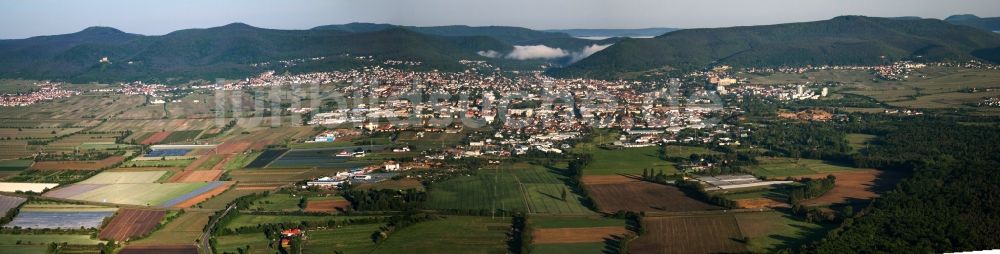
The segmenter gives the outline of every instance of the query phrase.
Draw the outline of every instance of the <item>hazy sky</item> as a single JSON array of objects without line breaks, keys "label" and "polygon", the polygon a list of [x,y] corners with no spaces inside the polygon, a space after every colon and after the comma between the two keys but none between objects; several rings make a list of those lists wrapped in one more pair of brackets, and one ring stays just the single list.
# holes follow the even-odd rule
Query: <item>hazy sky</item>
[{"label": "hazy sky", "polygon": [[463,0],[292,0],[272,1],[250,0],[173,0],[167,1],[119,0],[0,0],[0,38],[23,38],[33,36],[76,32],[90,26],[111,26],[127,32],[151,35],[164,34],[178,29],[212,27],[240,21],[259,27],[289,29],[305,29],[320,25],[356,22],[370,22],[425,26],[458,24],[471,25],[508,25],[542,29],[565,28],[623,28],[672,27],[687,28],[769,24],[827,19],[840,15],[897,16],[918,16],[942,19],[948,15],[970,13],[985,17],[1000,16],[1000,1],[996,0],[723,0],[716,1],[696,0],[671,1],[665,0],[501,0],[485,1]]}]

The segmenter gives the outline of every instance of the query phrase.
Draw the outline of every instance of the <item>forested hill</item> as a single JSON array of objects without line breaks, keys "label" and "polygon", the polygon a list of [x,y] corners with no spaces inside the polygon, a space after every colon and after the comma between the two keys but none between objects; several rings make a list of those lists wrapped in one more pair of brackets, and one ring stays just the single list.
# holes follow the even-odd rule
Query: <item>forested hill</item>
[{"label": "forested hill", "polygon": [[680,30],[650,39],[627,39],[570,66],[552,72],[557,75],[614,78],[624,73],[661,69],[700,69],[715,64],[742,66],[817,65],[832,64],[873,64],[902,59],[955,60],[983,59],[1000,62],[1000,57],[988,49],[1000,47],[1000,35],[966,26],[954,25],[940,20],[926,19],[897,19],[856,16],[843,16],[822,21],[761,26]]},{"label": "forested hill", "polygon": [[1000,17],[982,18],[974,15],[968,14],[963,15],[954,15],[947,18],[944,20],[950,23],[960,25],[964,25],[978,28],[989,31],[1000,31]]},{"label": "forested hill", "polygon": [[587,46],[612,44],[622,39],[618,37],[612,37],[600,40],[583,39],[574,37],[567,33],[556,31],[540,31],[521,27],[501,26],[467,26],[461,25],[420,27],[414,26],[404,26],[389,24],[361,23],[351,23],[336,25],[328,25],[316,27],[311,30],[334,30],[352,32],[370,32],[396,28],[401,28],[430,35],[449,37],[489,37],[513,45],[541,45],[573,51],[577,51]]},{"label": "forested hill", "polygon": [[160,36],[145,36],[129,34],[110,28],[89,28],[73,34],[37,37],[15,40],[0,40],[0,76],[16,78],[60,79],[75,81],[109,81],[142,80],[153,78],[183,78],[246,77],[274,67],[254,64],[306,58],[327,57],[320,61],[299,63],[305,65],[341,68],[357,64],[354,56],[374,56],[379,63],[384,59],[422,61],[421,69],[461,70],[458,59],[486,59],[475,52],[481,50],[509,51],[510,45],[488,37],[446,37],[429,35],[399,28],[394,28],[370,32],[348,32],[336,30],[279,30],[258,28],[239,23],[228,25],[214,28],[181,30]]}]

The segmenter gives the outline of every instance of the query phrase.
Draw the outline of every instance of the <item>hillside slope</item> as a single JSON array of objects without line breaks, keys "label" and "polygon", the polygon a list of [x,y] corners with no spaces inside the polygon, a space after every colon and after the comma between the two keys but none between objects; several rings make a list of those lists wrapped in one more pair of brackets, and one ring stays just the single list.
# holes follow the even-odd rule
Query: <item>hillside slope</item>
[{"label": "hillside slope", "polygon": [[973,52],[989,52],[984,50],[1000,47],[1000,36],[992,33],[969,27],[953,25],[939,20],[926,19],[916,20],[904,20],[855,16],[842,16],[830,20],[762,26],[680,30],[650,39],[626,39],[604,50],[565,68],[552,71],[556,75],[614,78],[626,73],[662,68],[687,70],[704,68],[716,64],[740,66],[818,65],[833,64],[873,64],[902,59],[951,60],[966,60],[979,58],[996,59],[982,53],[977,57]]},{"label": "hillside slope", "polygon": [[[484,59],[474,52],[481,50],[509,50],[512,46],[486,37],[445,37],[428,35],[398,28],[356,33],[333,30],[280,30],[257,28],[244,24],[236,23],[216,28],[182,30],[159,36],[143,36],[128,34],[110,28],[90,28],[73,34],[0,41],[0,76],[22,78],[63,79],[79,81],[116,81],[140,79],[240,77],[257,73],[265,68],[253,64],[303,58],[326,57],[325,61],[311,64],[334,68],[350,66],[354,55],[373,56],[378,60],[387,59],[422,61],[421,67],[431,69],[460,70],[459,59]],[[110,62],[98,62],[106,56]]]}]

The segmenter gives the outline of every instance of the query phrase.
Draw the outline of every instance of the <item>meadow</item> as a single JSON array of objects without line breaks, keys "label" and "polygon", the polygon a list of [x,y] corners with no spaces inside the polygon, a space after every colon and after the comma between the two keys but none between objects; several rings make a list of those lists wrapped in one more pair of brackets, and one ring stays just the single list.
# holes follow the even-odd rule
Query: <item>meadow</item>
[{"label": "meadow", "polygon": [[[523,163],[519,163],[503,168],[485,169],[472,176],[462,176],[433,184],[430,189],[429,199],[426,204],[428,208],[439,209],[486,210],[495,209],[505,211],[527,211],[532,213],[549,214],[593,214],[590,210],[581,203],[582,197],[566,184],[566,178],[561,169],[551,168]],[[567,193],[566,200],[561,199],[563,190]]]},{"label": "meadow", "polygon": [[857,171],[861,169],[846,166],[836,165],[826,161],[810,159],[773,157],[759,157],[759,165],[750,166],[750,169],[754,175],[770,178],[782,178],[792,176],[810,175],[842,172]]},{"label": "meadow", "polygon": [[510,218],[500,217],[493,219],[488,217],[450,216],[446,218],[419,223],[399,230],[391,235],[386,240],[376,247],[372,253],[407,253],[416,254],[441,252],[441,246],[447,246],[448,253],[466,253],[471,254],[502,253],[507,250],[506,233],[510,227]]}]

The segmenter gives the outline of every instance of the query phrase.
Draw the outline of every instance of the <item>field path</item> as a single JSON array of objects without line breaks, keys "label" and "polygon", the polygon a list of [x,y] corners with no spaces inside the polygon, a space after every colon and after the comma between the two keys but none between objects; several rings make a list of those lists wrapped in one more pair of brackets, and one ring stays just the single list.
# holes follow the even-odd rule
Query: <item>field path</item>
[{"label": "field path", "polygon": [[519,180],[517,176],[513,174],[511,174],[511,175],[517,183],[522,196],[522,200],[524,203],[527,213],[532,214],[530,202],[528,202],[529,198],[526,190],[523,183]]}]

